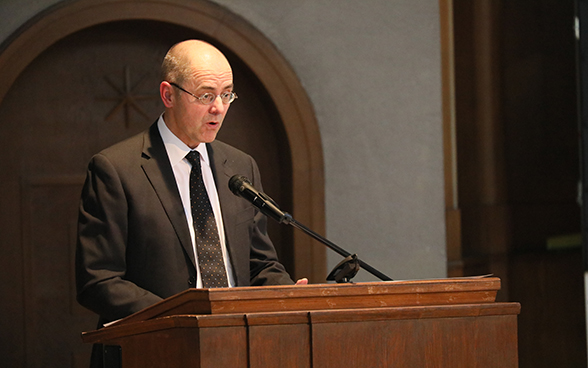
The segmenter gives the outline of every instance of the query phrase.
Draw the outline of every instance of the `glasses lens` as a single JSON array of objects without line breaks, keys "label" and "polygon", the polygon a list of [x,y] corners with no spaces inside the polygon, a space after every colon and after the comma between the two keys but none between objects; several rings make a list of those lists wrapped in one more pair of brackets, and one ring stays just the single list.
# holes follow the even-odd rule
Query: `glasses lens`
[{"label": "glasses lens", "polygon": [[212,103],[216,97],[214,94],[210,93],[206,93],[202,95],[201,95],[199,99],[202,103],[207,105]]},{"label": "glasses lens", "polygon": [[223,104],[227,104],[231,103],[234,99],[234,93],[230,92],[225,92],[227,93],[222,93],[220,96]]}]

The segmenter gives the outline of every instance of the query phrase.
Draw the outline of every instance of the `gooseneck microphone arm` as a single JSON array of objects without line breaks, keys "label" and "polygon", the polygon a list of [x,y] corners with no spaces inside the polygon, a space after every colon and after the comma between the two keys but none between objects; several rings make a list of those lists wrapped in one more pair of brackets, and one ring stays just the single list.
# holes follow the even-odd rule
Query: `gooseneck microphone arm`
[{"label": "gooseneck microphone arm", "polygon": [[[267,195],[255,189],[251,183],[246,177],[239,175],[234,175],[229,182],[229,187],[234,194],[247,200],[260,209],[265,215],[274,219],[280,223],[288,224],[304,232],[308,235],[322,243],[343,257],[349,257],[351,254],[294,219],[289,213],[281,211],[275,202]],[[361,267],[373,275],[384,281],[392,281],[392,279],[360,259],[356,259]]]},{"label": "gooseneck microphone arm", "polygon": [[[285,214],[291,219],[287,222],[285,222],[298,229],[301,230],[310,236],[319,241],[343,257],[347,257],[351,255],[351,254],[307,227],[294,219],[287,213]],[[378,278],[383,281],[392,281],[392,279],[365,262],[358,258],[358,261],[361,267],[370,273]]]}]

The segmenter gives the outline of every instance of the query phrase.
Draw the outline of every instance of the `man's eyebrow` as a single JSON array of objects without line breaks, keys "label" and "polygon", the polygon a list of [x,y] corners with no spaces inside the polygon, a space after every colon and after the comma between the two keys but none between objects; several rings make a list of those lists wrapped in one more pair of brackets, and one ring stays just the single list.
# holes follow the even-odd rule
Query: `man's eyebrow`
[{"label": "man's eyebrow", "polygon": [[[198,90],[214,90],[217,88],[210,86],[205,86],[207,85],[199,87]],[[224,87],[223,86],[223,90],[229,89],[233,89],[234,88],[234,84],[232,83],[228,85]]]}]

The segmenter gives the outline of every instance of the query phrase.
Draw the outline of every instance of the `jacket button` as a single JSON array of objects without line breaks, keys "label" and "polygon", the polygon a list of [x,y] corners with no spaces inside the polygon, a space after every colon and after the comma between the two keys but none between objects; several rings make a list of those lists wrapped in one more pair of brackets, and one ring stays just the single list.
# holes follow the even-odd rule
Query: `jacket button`
[{"label": "jacket button", "polygon": [[190,278],[188,280],[188,284],[190,287],[194,287],[196,283],[196,280],[194,276],[190,276]]}]

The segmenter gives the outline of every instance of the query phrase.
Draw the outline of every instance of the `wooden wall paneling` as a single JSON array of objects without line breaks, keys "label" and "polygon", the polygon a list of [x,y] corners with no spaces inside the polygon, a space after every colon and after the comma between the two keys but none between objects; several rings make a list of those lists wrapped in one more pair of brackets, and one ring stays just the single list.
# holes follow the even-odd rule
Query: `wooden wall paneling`
[{"label": "wooden wall paneling", "polygon": [[455,47],[456,118],[459,206],[461,211],[462,247],[465,274],[493,273],[502,278],[503,287],[500,293],[502,300],[508,299],[508,283],[507,260],[510,249],[509,230],[509,208],[507,204],[506,189],[503,124],[502,117],[500,51],[501,20],[500,16],[501,2],[486,0],[472,2],[460,0],[454,0]]},{"label": "wooden wall paneling", "polygon": [[[25,325],[26,321],[24,313],[25,306],[24,289],[25,285],[24,281],[25,275],[23,266],[25,251],[21,245],[23,215],[21,209],[21,199],[22,185],[18,173],[18,160],[14,151],[7,145],[0,145],[0,154],[6,163],[5,170],[1,175],[0,186],[0,212],[0,246],[2,250],[2,257],[0,257],[0,280],[6,280],[0,283],[0,292],[2,296],[2,302],[0,302],[0,314],[3,316],[0,321],[0,353],[4,361],[11,362],[20,361],[25,354],[26,343],[25,338]],[[8,126],[2,133],[19,142],[20,134],[15,131],[14,126]],[[12,243],[15,238],[18,245]]]},{"label": "wooden wall paneling", "polygon": [[521,361],[520,367],[586,367],[586,340],[584,290],[582,257],[582,251],[577,248],[552,252],[532,252],[516,254],[510,257],[511,293],[523,306],[524,311],[519,317],[519,354]]},{"label": "wooden wall paneling", "polygon": [[[561,238],[579,236],[581,231],[580,207],[578,203],[578,185],[580,178],[578,95],[577,63],[579,62],[574,31],[575,0],[543,0],[539,3],[529,1],[503,2],[501,22],[502,66],[502,93],[507,177],[509,202],[511,255],[509,261],[510,299],[522,301],[525,306],[520,321],[520,347],[521,367],[586,366],[586,347],[585,306],[580,243],[572,241],[561,241]],[[553,248],[547,245],[558,237],[560,248]]]},{"label": "wooden wall paneling", "polygon": [[[465,274],[494,273],[502,278],[504,285],[498,298],[523,301],[519,335],[521,350],[521,367],[585,366],[585,334],[578,335],[580,320],[584,320],[582,290],[577,288],[582,276],[580,268],[569,259],[567,264],[558,260],[566,250],[548,251],[545,246],[551,237],[577,234],[580,230],[580,210],[576,203],[578,172],[578,155],[575,51],[573,30],[574,2],[553,0],[534,1],[481,1],[453,0],[454,6],[456,85],[456,120],[457,124],[459,201],[462,223],[462,246]],[[538,271],[548,267],[554,275],[558,273],[570,278],[560,283]],[[551,303],[564,300],[575,300],[574,305]]]},{"label": "wooden wall paneling", "polygon": [[74,262],[77,220],[77,206],[84,176],[48,176],[24,178],[22,203],[23,217],[24,281],[25,287],[24,294],[26,323],[25,332],[27,367],[43,367],[47,362],[65,367],[85,356],[85,365],[91,348],[70,331],[93,328],[96,322],[94,314],[78,305],[75,299],[75,282],[73,266]]}]

